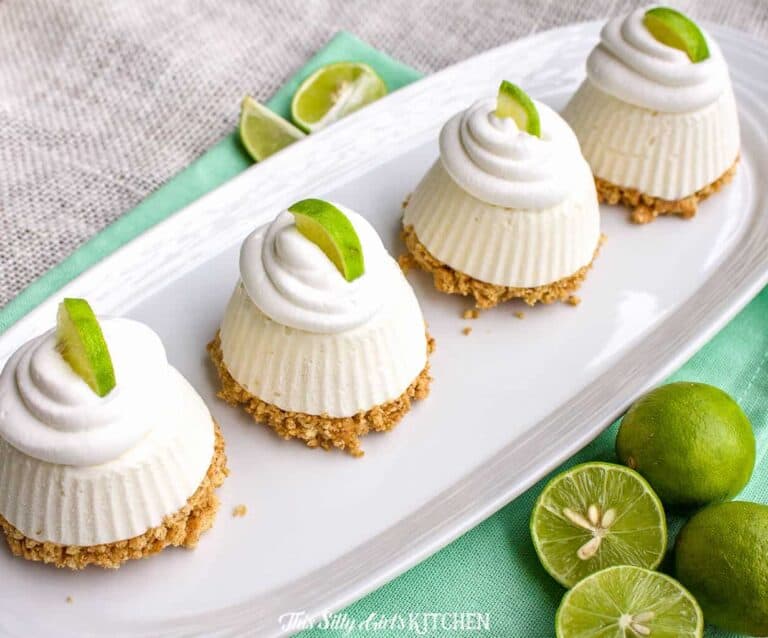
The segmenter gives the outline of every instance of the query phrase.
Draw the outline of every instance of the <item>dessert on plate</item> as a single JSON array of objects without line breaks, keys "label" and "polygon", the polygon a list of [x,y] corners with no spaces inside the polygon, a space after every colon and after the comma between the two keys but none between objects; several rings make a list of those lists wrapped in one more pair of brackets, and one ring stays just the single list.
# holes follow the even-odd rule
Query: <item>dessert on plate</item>
[{"label": "dessert on plate", "polygon": [[59,309],[57,328],[28,341],[11,356],[0,375],[0,525],[13,555],[77,570],[90,564],[116,569],[126,560],[146,557],[170,546],[195,547],[201,534],[211,527],[219,504],[214,490],[222,484],[227,472],[223,437],[202,399],[178,371],[169,364],[160,338],[146,325],[129,319],[109,318],[97,319],[85,299],[65,299]]},{"label": "dessert on plate", "polygon": [[517,297],[530,305],[567,300],[582,283],[601,243],[598,201],[591,172],[580,151],[576,137],[559,115],[546,105],[529,98],[518,86],[502,81],[497,98],[482,99],[450,119],[440,133],[440,156],[404,205],[403,238],[413,261],[433,276],[435,287],[442,292],[473,296],[478,308],[488,308]]},{"label": "dessert on plate", "polygon": [[674,214],[687,218],[694,217],[699,202],[717,191],[733,178],[739,155],[740,137],[737,109],[725,60],[715,40],[684,15],[666,7],[655,7],[610,20],[602,30],[599,43],[587,59],[587,76],[564,110],[563,115],[575,132],[594,174],[600,202],[623,205],[632,209],[631,220],[637,223],[648,223],[659,215]]},{"label": "dessert on plate", "polygon": [[240,276],[226,310],[218,332],[208,348],[222,381],[219,396],[233,405],[241,405],[254,419],[274,429],[281,437],[302,439],[309,447],[340,448],[356,456],[362,455],[359,437],[371,431],[390,431],[410,408],[412,400],[427,397],[430,382],[428,356],[432,346],[416,296],[395,261],[390,257],[372,226],[360,215],[340,205],[309,198],[295,204],[246,238],[240,251]]}]

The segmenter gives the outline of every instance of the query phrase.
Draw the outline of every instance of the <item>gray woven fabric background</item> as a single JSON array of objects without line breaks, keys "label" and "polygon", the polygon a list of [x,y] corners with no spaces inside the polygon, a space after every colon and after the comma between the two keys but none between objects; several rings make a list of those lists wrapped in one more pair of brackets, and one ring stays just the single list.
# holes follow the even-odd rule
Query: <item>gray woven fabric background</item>
[{"label": "gray woven fabric background", "polygon": [[[482,0],[356,0],[76,0],[0,0],[0,289],[0,305],[174,175],[235,127],[241,96],[248,91],[263,101],[337,31],[345,28],[389,54],[427,73],[518,37],[567,23],[621,14],[642,3],[625,0]],[[768,39],[768,0],[673,0],[669,3],[697,18],[729,25]]]}]

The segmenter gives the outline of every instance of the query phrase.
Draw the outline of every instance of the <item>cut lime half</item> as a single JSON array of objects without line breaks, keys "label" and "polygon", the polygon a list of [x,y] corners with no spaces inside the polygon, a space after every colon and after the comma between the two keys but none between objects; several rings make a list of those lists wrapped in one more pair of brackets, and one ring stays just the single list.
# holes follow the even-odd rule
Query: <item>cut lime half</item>
[{"label": "cut lime half", "polygon": [[609,566],[632,565],[649,568],[656,568],[663,558],[667,542],[666,520],[661,502],[647,482],[636,472],[623,466],[606,463],[585,463],[566,471],[555,477],[544,489],[535,504],[531,519],[531,532],[535,548],[543,566],[555,579],[566,587],[571,587],[587,576]]},{"label": "cut lime half", "polygon": [[510,118],[514,120],[520,130],[537,137],[541,137],[541,130],[539,113],[533,101],[520,87],[507,81],[502,81],[497,96],[497,105],[495,113],[498,118]]},{"label": "cut lime half", "polygon": [[690,60],[695,63],[708,59],[710,55],[706,39],[698,26],[689,18],[683,14],[669,7],[655,7],[645,13],[643,21],[645,26],[655,39],[663,44],[680,50],[687,54]]},{"label": "cut lime half", "polygon": [[352,281],[364,274],[364,260],[361,243],[353,225],[346,215],[331,203],[318,199],[306,199],[293,204],[288,210],[295,215],[297,230],[320,248],[333,263],[347,281]]},{"label": "cut lime half", "polygon": [[556,637],[561,638],[640,638],[648,636],[655,638],[671,638],[702,637],[704,622],[701,609],[691,594],[675,580],[667,576],[647,569],[631,566],[617,566],[602,570],[582,580],[564,596],[556,615]]},{"label": "cut lime half", "polygon": [[104,397],[115,387],[116,381],[111,357],[99,323],[87,300],[74,298],[65,298],[59,307],[57,318],[57,348],[64,359],[71,367],[90,387],[98,396]]},{"label": "cut lime half", "polygon": [[239,132],[241,141],[251,157],[256,161],[260,161],[282,149],[305,136],[303,132],[290,123],[273,112],[250,96],[246,96],[242,101],[239,125]]},{"label": "cut lime half", "polygon": [[294,95],[291,106],[291,116],[295,124],[304,130],[311,133],[322,129],[336,121],[387,94],[387,86],[379,75],[367,64],[355,62],[340,62],[324,66],[316,71],[303,81]]}]

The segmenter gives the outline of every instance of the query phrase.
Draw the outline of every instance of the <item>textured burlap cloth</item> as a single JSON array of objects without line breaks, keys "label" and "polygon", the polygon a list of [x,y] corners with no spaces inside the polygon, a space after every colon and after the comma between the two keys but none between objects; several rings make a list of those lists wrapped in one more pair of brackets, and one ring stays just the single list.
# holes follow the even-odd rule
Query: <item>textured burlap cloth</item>
[{"label": "textured burlap cloth", "polygon": [[[431,0],[362,0],[358,1],[264,0],[259,1],[183,0],[5,0],[0,3],[0,305],[158,187],[234,128],[242,95],[247,91],[264,100],[298,67],[339,29],[346,29],[411,66],[427,73],[515,38],[563,24],[626,12],[638,3],[609,0],[566,2],[535,0]],[[670,2],[700,19],[730,25],[763,37],[768,36],[768,4],[765,0]]]}]

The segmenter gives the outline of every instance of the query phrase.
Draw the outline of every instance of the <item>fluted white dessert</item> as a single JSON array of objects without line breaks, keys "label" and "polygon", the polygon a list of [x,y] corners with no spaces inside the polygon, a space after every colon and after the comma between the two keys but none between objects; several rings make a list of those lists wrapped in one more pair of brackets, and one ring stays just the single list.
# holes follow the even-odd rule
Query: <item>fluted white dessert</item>
[{"label": "fluted white dessert", "polygon": [[615,185],[635,189],[643,193],[666,200],[682,199],[714,182],[732,166],[738,156],[740,143],[738,115],[726,63],[717,42],[702,29],[710,54],[705,60],[695,63],[682,51],[658,42],[643,24],[646,7],[628,15],[610,20],[601,31],[600,42],[587,59],[587,77],[563,111],[563,115],[577,135],[583,152],[595,175]]},{"label": "fluted white dessert", "polygon": [[541,138],[519,130],[513,119],[495,116],[495,99],[483,99],[450,119],[442,129],[440,137],[440,157],[412,194],[404,214],[404,226],[412,226],[419,240],[433,256],[454,269],[481,281],[508,287],[533,287],[548,284],[572,275],[592,261],[600,236],[598,205],[590,170],[580,152],[578,142],[566,123],[548,106],[535,101],[541,124]]},{"label": "fluted white dessert", "polygon": [[214,454],[214,431],[212,418],[201,398],[177,370],[169,365],[160,338],[146,326],[130,319],[102,319],[101,326],[112,360],[118,384],[104,397],[98,397],[64,360],[56,349],[55,331],[50,331],[26,343],[8,360],[0,378],[0,515],[30,539],[65,545],[89,546],[129,539],[161,524],[165,517],[181,509],[203,481]]},{"label": "fluted white dessert", "polygon": [[349,218],[359,238],[365,261],[365,273],[351,282],[346,281],[322,250],[297,231],[292,213],[282,212],[272,223],[253,232],[242,245],[240,260],[241,281],[236,285],[220,327],[221,350],[225,366],[234,379],[251,394],[286,411],[345,418],[399,398],[424,369],[427,355],[425,325],[416,297],[396,262],[390,257],[372,226],[361,215],[334,203]]}]

